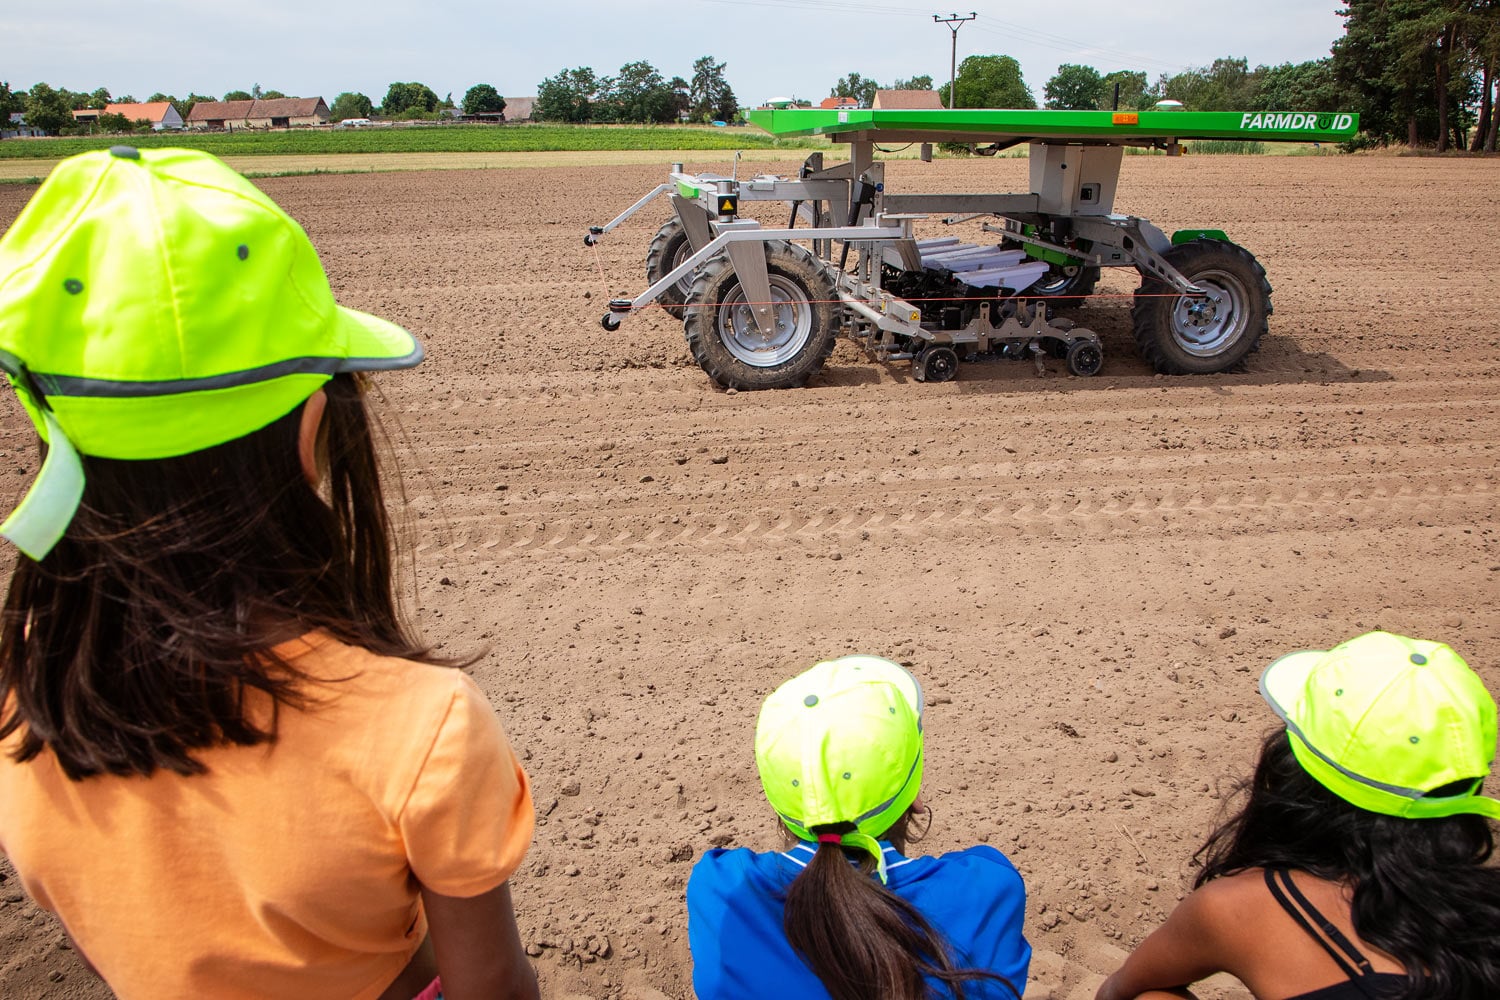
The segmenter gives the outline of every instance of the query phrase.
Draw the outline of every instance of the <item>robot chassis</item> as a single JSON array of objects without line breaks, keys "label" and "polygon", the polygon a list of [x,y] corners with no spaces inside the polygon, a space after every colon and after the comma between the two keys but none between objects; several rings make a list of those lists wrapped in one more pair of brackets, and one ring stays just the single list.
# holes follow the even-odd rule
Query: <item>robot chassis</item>
[{"label": "robot chassis", "polygon": [[[629,315],[654,303],[684,321],[685,335],[696,361],[718,385],[735,389],[795,388],[821,369],[839,333],[851,338],[879,362],[911,361],[914,380],[940,382],[955,378],[961,359],[984,353],[1034,361],[1041,374],[1048,356],[1063,359],[1071,375],[1094,376],[1103,368],[1104,351],[1097,334],[1053,313],[1048,304],[1074,304],[1091,293],[1103,267],[1135,267],[1142,275],[1131,317],[1138,349],[1154,370],[1175,375],[1234,369],[1256,347],[1271,311],[1269,282],[1256,259],[1217,230],[1185,230],[1169,236],[1145,219],[1112,213],[1125,144],[1180,151],[1175,138],[959,135],[894,129],[880,132],[881,142],[998,139],[988,152],[1029,140],[1031,192],[1022,194],[894,194],[884,188],[884,164],[875,159],[874,131],[832,136],[850,144],[850,160],[825,168],[821,152],[808,156],[797,177],[692,175],[673,163],[669,178],[604,226],[591,226],[583,241],[590,246],[656,199],[668,195],[675,215],[658,231],[647,254],[647,288],[634,298],[612,298],[600,325],[614,332]],[[992,245],[965,244],[953,237],[917,240],[913,224],[936,216],[947,225],[986,217],[981,229],[998,237]],[[742,204],[764,201],[789,203],[788,225],[773,229],[739,215]],[[818,112],[780,111],[781,121]]]}]

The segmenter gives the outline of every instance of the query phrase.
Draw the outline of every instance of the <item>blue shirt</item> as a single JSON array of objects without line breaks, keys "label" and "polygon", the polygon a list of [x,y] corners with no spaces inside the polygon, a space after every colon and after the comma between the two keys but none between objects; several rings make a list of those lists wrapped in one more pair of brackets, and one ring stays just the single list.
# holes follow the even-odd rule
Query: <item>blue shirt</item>
[{"label": "blue shirt", "polygon": [[[828,992],[787,941],[783,928],[783,906],[787,888],[814,855],[815,845],[803,843],[784,853],[757,853],[746,848],[709,850],[694,866],[686,889],[694,988],[700,1000],[738,1000],[742,998],[828,998]],[[1021,876],[1005,856],[988,845],[937,856],[907,858],[882,841],[888,872],[888,889],[912,904],[946,941],[954,967],[983,969],[1004,976],[1019,992],[1024,990],[1031,952],[1022,932],[1025,892]],[[986,979],[964,982],[965,995],[975,1000],[1015,1000],[1002,984]],[[951,995],[934,982],[936,996]]]}]

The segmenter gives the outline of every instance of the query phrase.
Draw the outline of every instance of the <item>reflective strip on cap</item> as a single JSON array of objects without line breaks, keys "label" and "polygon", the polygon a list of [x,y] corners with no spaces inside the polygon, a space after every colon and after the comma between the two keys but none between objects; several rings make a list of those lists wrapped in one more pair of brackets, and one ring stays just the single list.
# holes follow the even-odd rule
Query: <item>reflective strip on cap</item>
[{"label": "reflective strip on cap", "polygon": [[288,376],[309,374],[330,376],[345,372],[388,370],[410,367],[422,360],[423,351],[418,343],[410,354],[395,358],[302,357],[290,359],[239,371],[192,378],[142,381],[105,379],[31,372],[40,389],[49,396],[93,398],[143,398],[233,388],[265,382]]}]

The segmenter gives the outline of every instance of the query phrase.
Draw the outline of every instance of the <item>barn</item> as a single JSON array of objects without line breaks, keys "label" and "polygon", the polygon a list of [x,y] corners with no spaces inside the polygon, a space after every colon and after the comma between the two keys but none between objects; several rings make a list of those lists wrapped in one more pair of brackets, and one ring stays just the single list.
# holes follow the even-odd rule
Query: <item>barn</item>
[{"label": "barn", "polygon": [[120,115],[133,122],[148,122],[155,131],[167,129],[180,129],[184,127],[184,121],[172,103],[167,101],[144,103],[111,103],[102,109],[83,109],[73,111],[74,120],[83,123],[91,123],[96,121],[100,115]]},{"label": "barn", "polygon": [[524,122],[532,120],[535,97],[515,97],[506,99],[506,103],[503,120],[507,122]]},{"label": "barn", "polygon": [[229,128],[244,128],[250,110],[256,102],[252,100],[240,100],[238,101],[204,101],[196,103],[190,110],[187,119],[188,128],[224,129]]},{"label": "barn", "polygon": [[283,128],[301,126],[327,125],[330,117],[329,109],[322,97],[310,98],[294,98],[262,99],[254,101],[246,117],[247,126],[254,128]]},{"label": "barn", "polygon": [[267,129],[329,124],[329,109],[322,97],[310,98],[287,98],[210,102],[200,102],[190,110],[187,121],[188,127],[216,129],[253,128]]}]

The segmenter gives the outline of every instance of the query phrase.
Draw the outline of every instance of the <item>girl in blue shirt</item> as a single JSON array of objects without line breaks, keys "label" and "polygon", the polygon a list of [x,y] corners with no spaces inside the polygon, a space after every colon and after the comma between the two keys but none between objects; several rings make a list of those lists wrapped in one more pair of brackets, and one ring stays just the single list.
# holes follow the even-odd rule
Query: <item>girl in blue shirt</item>
[{"label": "girl in blue shirt", "polygon": [[922,692],[915,678],[897,664],[872,656],[849,656],[821,663],[778,688],[762,706],[754,745],[758,769],[768,800],[797,844],[785,853],[759,853],[746,849],[708,851],[696,864],[686,890],[694,988],[700,1000],[777,997],[843,1000],[1020,1000],[1031,952],[1023,936],[1024,888],[1019,872],[1000,852],[983,845],[933,858],[904,856],[912,816],[927,812],[919,797],[923,767]]}]

